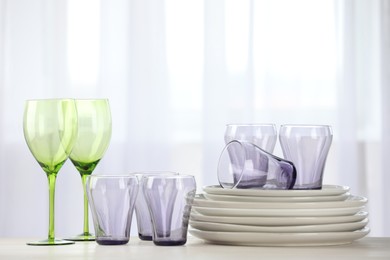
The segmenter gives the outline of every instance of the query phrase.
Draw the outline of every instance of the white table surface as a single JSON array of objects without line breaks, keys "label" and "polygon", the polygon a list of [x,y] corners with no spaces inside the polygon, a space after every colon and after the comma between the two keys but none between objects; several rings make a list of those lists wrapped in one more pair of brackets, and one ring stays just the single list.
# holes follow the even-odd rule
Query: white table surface
[{"label": "white table surface", "polygon": [[74,245],[58,246],[27,246],[26,242],[35,240],[23,238],[0,238],[0,259],[39,259],[43,260],[50,259],[108,259],[119,260],[124,259],[128,260],[141,259],[197,259],[201,260],[216,259],[234,259],[238,260],[255,259],[325,259],[329,260],[342,259],[367,259],[369,258],[390,259],[390,237],[384,238],[366,237],[360,240],[355,241],[351,244],[338,246],[308,247],[256,247],[228,246],[208,244],[201,240],[190,236],[185,246],[156,246],[151,242],[141,241],[136,237],[131,237],[129,244],[118,246],[103,246],[99,245],[95,242],[78,242]]}]

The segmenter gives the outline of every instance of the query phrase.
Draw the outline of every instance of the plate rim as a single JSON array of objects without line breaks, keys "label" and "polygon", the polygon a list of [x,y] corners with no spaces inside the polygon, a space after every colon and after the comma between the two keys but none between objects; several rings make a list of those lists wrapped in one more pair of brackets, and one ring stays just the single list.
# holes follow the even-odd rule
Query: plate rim
[{"label": "plate rim", "polygon": [[[228,201],[229,197],[234,200],[229,201],[242,202],[293,202],[291,203],[298,202],[325,202],[342,201],[348,198],[352,194],[348,192],[342,194],[330,196],[324,195],[326,196],[251,196],[229,195],[222,194],[206,193],[200,193],[208,199],[215,201]],[[219,198],[217,196],[226,197],[226,199]]]},{"label": "plate rim", "polygon": [[[253,209],[248,209],[226,208],[219,208],[201,207],[192,205],[192,209],[201,214],[215,216],[256,216],[275,216],[273,217],[280,216],[290,217],[299,216],[304,216],[311,217],[320,215],[325,216],[342,216],[355,214],[360,211],[363,210],[364,206],[357,207],[339,208],[331,208],[309,209]],[[209,213],[213,211],[218,213]],[[247,213],[243,213],[244,209]],[[349,213],[353,211],[355,213]],[[209,212],[207,213],[201,213],[204,212]]]},{"label": "plate rim", "polygon": [[[349,232],[321,232],[299,233],[275,233],[253,232],[224,232],[204,231],[192,228],[188,232],[193,236],[211,243],[242,246],[313,246],[334,245],[349,244],[356,240],[360,239],[367,235],[370,231],[370,228],[366,226],[362,229]],[[209,239],[213,235],[218,238]],[[276,240],[280,241],[277,243],[273,242]],[[231,237],[237,237],[235,240]],[[209,238],[205,238],[207,235]]]},{"label": "plate rim", "polygon": [[207,193],[214,194],[228,195],[247,196],[271,196],[275,197],[294,196],[320,196],[339,195],[348,192],[351,187],[343,185],[338,185],[324,184],[322,187],[326,189],[316,190],[279,190],[257,189],[225,189],[218,185],[207,185],[202,187],[202,190]]},{"label": "plate rim", "polygon": [[[217,232],[246,232],[250,233],[254,232],[269,233],[309,233],[332,232],[351,232],[356,230],[360,230],[367,226],[369,222],[369,218],[365,218],[360,221],[340,223],[322,224],[299,225],[281,226],[271,226],[249,225],[240,224],[224,223],[213,222],[203,221],[190,220],[189,224],[193,228],[204,231]],[[220,228],[220,230],[207,230],[207,227],[200,228],[202,224],[209,227],[216,226]],[[229,229],[230,228],[232,230],[225,231],[221,229],[225,227]],[[243,231],[239,231],[240,228],[246,229]],[[296,231],[300,229],[303,231]],[[252,231],[249,230],[252,229]]]},{"label": "plate rim", "polygon": [[[309,223],[325,224],[332,223],[339,223],[354,222],[359,221],[365,218],[368,218],[369,214],[367,211],[361,211],[353,215],[347,216],[339,216],[327,217],[323,216],[311,217],[291,217],[287,219],[284,217],[248,217],[226,216],[209,216],[203,215],[199,213],[191,212],[190,219],[194,218],[201,219],[213,219],[213,222],[223,223],[227,223],[240,224],[244,222],[241,221],[245,221],[244,223],[250,225],[265,225],[266,222],[268,226],[278,226],[283,225],[280,223],[287,223],[284,225],[291,225],[293,222],[296,225],[301,225]],[[304,223],[308,220],[309,222]]]},{"label": "plate rim", "polygon": [[367,204],[368,200],[366,197],[354,195],[350,195],[347,199],[342,201],[320,202],[247,202],[243,201],[239,202],[233,201],[220,201],[210,200],[206,198],[202,197],[202,195],[197,195],[194,199],[193,204],[201,207],[220,208],[252,209],[311,209],[334,208],[347,208],[363,206]]}]

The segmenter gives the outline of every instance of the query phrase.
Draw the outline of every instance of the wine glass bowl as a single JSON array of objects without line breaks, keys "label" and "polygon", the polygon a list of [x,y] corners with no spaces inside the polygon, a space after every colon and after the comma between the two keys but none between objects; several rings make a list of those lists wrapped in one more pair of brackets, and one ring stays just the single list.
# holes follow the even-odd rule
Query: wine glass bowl
[{"label": "wine glass bowl", "polygon": [[67,159],[72,149],[76,139],[77,133],[77,116],[75,103],[73,99],[43,99],[41,100],[30,100],[26,101],[23,122],[23,130],[25,139],[30,151],[48,177],[49,189],[49,230],[47,239],[40,241],[26,243],[29,245],[57,245],[72,244],[73,242],[55,238],[54,214],[55,192],[55,186],[57,174]]},{"label": "wine glass bowl", "polygon": [[70,155],[70,159],[77,170],[80,174],[84,191],[84,228],[81,234],[68,239],[74,241],[94,241],[95,237],[89,231],[89,222],[88,201],[86,189],[86,180],[89,175],[91,175],[107,150],[111,137],[112,125],[110,108],[108,99],[78,99],[76,103],[78,118],[78,136],[72,151]]}]

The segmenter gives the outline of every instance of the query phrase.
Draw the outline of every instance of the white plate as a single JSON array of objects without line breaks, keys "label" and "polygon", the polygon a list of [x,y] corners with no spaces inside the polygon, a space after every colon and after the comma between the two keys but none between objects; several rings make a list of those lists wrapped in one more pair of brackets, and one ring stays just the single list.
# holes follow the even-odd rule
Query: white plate
[{"label": "white plate", "polygon": [[194,236],[212,243],[228,245],[259,246],[316,246],[335,245],[348,244],[367,235],[369,232],[369,228],[367,227],[361,230],[350,232],[330,232],[308,233],[273,233],[251,232],[221,232],[203,231],[190,228],[189,233]]},{"label": "white plate", "polygon": [[277,197],[245,196],[224,195],[214,194],[209,194],[207,193],[201,194],[206,198],[210,200],[221,201],[247,202],[317,202],[342,201],[346,199],[350,196],[350,192],[345,193],[340,195],[328,196],[300,196],[294,197],[296,196],[286,197]]},{"label": "white plate", "polygon": [[361,221],[368,217],[368,213],[363,211],[360,212],[354,215],[346,216],[341,216],[325,217],[321,216],[317,217],[259,217],[234,217],[208,216],[197,214],[192,211],[190,218],[191,220],[209,222],[219,223],[234,224],[253,225],[266,226],[280,226],[303,225],[307,225],[330,224],[341,223],[356,222]]},{"label": "white plate", "polygon": [[339,208],[313,209],[247,209],[225,208],[214,208],[204,207],[192,206],[192,209],[201,214],[211,216],[225,216],[248,217],[301,217],[338,216],[344,216],[351,215],[355,214],[363,209],[365,207]]},{"label": "white plate", "polygon": [[321,190],[272,190],[250,189],[227,189],[223,188],[218,185],[211,186],[207,186],[203,187],[204,191],[209,194],[229,195],[246,196],[264,196],[279,197],[302,196],[306,197],[311,196],[327,196],[340,195],[345,193],[349,191],[349,187],[345,186],[331,185],[323,185]]},{"label": "white plate", "polygon": [[199,195],[194,199],[193,204],[195,206],[213,208],[220,208],[253,209],[310,209],[333,208],[346,208],[359,207],[364,206],[367,202],[367,198],[362,197],[358,196],[349,196],[346,200],[342,201],[328,202],[241,202],[221,201],[217,201],[205,199],[202,195]]},{"label": "white plate", "polygon": [[259,226],[243,225],[229,224],[210,222],[206,222],[190,220],[190,224],[193,228],[204,231],[234,232],[253,232],[276,233],[297,233],[320,232],[342,232],[359,230],[365,227],[369,223],[367,218],[363,220],[358,222],[341,223],[333,224],[310,225],[288,226]]}]

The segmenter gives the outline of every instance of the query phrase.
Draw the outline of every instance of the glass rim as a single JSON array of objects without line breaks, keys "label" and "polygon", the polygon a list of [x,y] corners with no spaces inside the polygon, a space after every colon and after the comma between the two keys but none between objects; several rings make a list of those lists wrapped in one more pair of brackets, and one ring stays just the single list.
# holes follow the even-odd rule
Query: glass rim
[{"label": "glass rim", "polygon": [[226,126],[271,126],[276,127],[276,124],[272,123],[228,123],[230,124],[226,124]]},{"label": "glass rim", "polygon": [[284,127],[295,127],[299,128],[297,127],[304,128],[329,128],[333,127],[331,125],[321,124],[284,124],[280,126],[281,128]]},{"label": "glass rim", "polygon": [[157,176],[162,175],[177,175],[181,174],[179,172],[171,171],[161,171],[157,170],[155,171],[141,171],[131,172],[128,174],[133,175],[140,175],[144,176],[157,175]]},{"label": "glass rim", "polygon": [[79,101],[109,101],[109,98],[78,98],[62,97],[64,98],[58,97],[60,98],[36,98],[28,99],[24,100],[27,102],[34,101],[64,101],[68,100]]},{"label": "glass rim", "polygon": [[147,175],[143,176],[143,178],[148,179],[195,179],[195,177],[194,175],[186,174],[178,174],[176,175]]},{"label": "glass rim", "polygon": [[107,174],[92,174],[87,177],[89,178],[111,178],[113,179],[118,178],[116,179],[123,178],[136,178],[136,176],[135,175],[127,174],[122,174],[124,175],[118,174],[113,175]]},{"label": "glass rim", "polygon": [[73,98],[39,98],[35,99],[26,99],[25,102],[30,102],[45,101],[75,101],[75,99]]},{"label": "glass rim", "polygon": [[223,149],[219,157],[217,167],[217,176],[220,184],[223,188],[228,189],[233,189],[237,187],[241,181],[243,177],[244,167],[244,165],[242,165],[240,170],[239,177],[236,183],[232,185],[230,186],[232,187],[227,187],[223,186],[220,180],[219,173],[219,166],[221,161],[222,155],[223,157],[225,153],[228,148],[229,147],[234,144],[238,144],[243,151],[244,149],[244,153],[241,153],[241,155],[246,161],[247,155],[245,149],[245,148],[242,142],[238,140],[233,140],[229,142],[228,142]]},{"label": "glass rim", "polygon": [[75,101],[109,101],[109,98],[74,98]]}]

